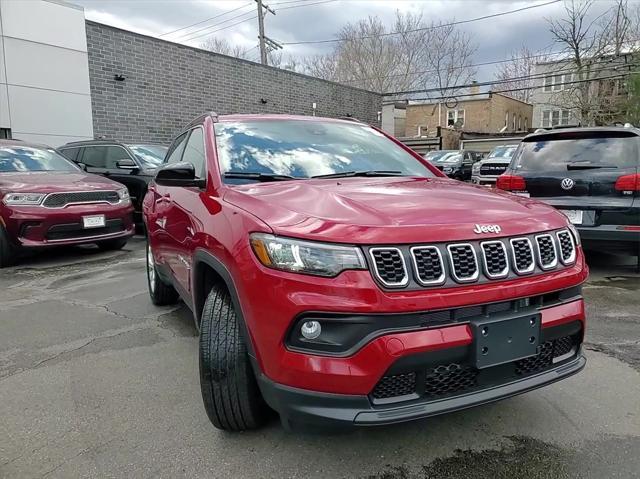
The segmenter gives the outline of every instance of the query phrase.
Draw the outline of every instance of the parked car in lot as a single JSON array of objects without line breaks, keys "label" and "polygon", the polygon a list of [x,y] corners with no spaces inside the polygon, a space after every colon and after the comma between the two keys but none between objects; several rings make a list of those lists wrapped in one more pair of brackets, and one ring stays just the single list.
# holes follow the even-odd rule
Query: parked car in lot
[{"label": "parked car in lot", "polygon": [[123,143],[110,140],[90,140],[70,143],[57,148],[64,156],[80,165],[88,172],[105,176],[125,185],[128,189],[134,208],[134,221],[138,224],[142,224],[141,203],[147,190],[147,186],[155,174],[155,170],[163,162],[167,147],[163,145]]},{"label": "parked car in lot", "polygon": [[611,127],[575,128],[534,133],[525,138],[507,170],[498,180],[497,187],[541,200],[563,211],[578,230],[586,248],[619,251],[638,256],[640,260],[640,130],[635,128]]},{"label": "parked car in lot", "polygon": [[577,373],[586,363],[581,351],[585,318],[581,287],[588,274],[578,237],[565,216],[546,204],[494,190],[483,190],[448,178],[413,151],[377,129],[355,121],[276,115],[206,115],[194,120],[173,143],[142,204],[148,232],[147,266],[149,293],[154,304],[169,304],[181,297],[192,310],[199,332],[200,381],[206,413],[217,428],[236,431],[258,427],[266,418],[267,405],[278,412],[285,426],[325,425],[370,426],[411,420],[482,404],[528,391]]},{"label": "parked car in lot", "polygon": [[17,254],[24,250],[59,245],[94,243],[103,249],[121,249],[133,233],[132,208],[127,189],[122,185],[108,179],[87,173],[60,155],[52,148],[20,141],[0,140],[0,268],[13,263]]},{"label": "parked car in lot", "polygon": [[486,158],[474,164],[472,170],[472,183],[487,186],[491,186],[495,185],[497,179],[507,168],[518,146],[516,143],[511,145],[506,145],[498,146],[492,150]]},{"label": "parked car in lot", "polygon": [[449,177],[455,179],[462,181],[469,181],[471,178],[472,167],[474,163],[482,159],[481,153],[467,150],[440,150],[427,153],[424,157]]}]

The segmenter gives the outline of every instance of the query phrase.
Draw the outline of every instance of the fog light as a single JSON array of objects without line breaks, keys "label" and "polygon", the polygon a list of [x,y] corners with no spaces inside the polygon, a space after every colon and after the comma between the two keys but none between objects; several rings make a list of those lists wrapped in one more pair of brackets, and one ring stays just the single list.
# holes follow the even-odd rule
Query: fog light
[{"label": "fog light", "polygon": [[301,328],[301,333],[304,338],[311,340],[315,339],[319,337],[321,333],[321,324],[317,321],[308,321],[304,322]]}]

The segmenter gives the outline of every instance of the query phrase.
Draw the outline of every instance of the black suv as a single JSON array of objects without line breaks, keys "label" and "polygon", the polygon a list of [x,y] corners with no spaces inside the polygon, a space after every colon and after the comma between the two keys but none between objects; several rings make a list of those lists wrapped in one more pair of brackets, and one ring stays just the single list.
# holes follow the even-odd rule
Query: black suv
[{"label": "black suv", "polygon": [[137,225],[142,225],[141,203],[146,193],[148,183],[154,178],[157,167],[163,162],[167,150],[167,146],[152,144],[127,144],[110,140],[90,140],[68,143],[57,149],[61,154],[83,167],[87,172],[102,175],[121,183],[128,188],[134,208],[134,220]]},{"label": "black suv", "polygon": [[471,177],[473,164],[482,159],[482,153],[476,151],[464,150],[439,150],[427,153],[424,157],[436,167],[445,173],[448,177],[463,181],[470,181]]},{"label": "black suv", "polygon": [[544,201],[560,209],[578,229],[585,248],[617,251],[637,256],[640,269],[640,129],[617,127],[594,127],[590,128],[575,128],[552,131],[542,131],[527,136],[522,142],[505,173],[498,178],[497,187]]}]

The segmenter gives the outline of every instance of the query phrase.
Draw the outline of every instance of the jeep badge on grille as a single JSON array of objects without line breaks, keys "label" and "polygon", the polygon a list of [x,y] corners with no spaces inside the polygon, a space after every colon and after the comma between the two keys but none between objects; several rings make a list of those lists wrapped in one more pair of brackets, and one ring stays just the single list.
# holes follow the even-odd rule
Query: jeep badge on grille
[{"label": "jeep badge on grille", "polygon": [[499,234],[501,231],[501,227],[498,225],[483,225],[475,224],[475,227],[473,231],[477,234],[486,233],[492,233]]}]

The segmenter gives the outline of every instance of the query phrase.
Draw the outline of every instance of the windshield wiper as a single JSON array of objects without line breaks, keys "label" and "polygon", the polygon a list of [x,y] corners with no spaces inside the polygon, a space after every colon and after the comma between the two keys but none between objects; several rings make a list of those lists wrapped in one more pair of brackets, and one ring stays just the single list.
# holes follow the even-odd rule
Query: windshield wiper
[{"label": "windshield wiper", "polygon": [[357,177],[375,177],[398,176],[405,176],[401,171],[393,170],[368,170],[366,171],[348,171],[336,173],[319,175],[312,176],[313,179],[330,178]]},{"label": "windshield wiper", "polygon": [[605,169],[603,168],[615,169],[618,167],[614,165],[601,165],[589,164],[585,162],[578,162],[576,163],[567,163],[567,170],[576,170],[599,169]]},{"label": "windshield wiper", "polygon": [[245,179],[257,181],[261,182],[282,181],[292,180],[301,178],[296,178],[292,176],[268,173],[252,172],[228,172],[223,175],[224,179]]}]

